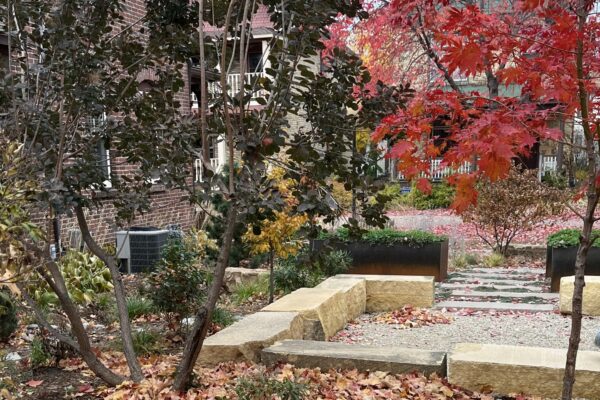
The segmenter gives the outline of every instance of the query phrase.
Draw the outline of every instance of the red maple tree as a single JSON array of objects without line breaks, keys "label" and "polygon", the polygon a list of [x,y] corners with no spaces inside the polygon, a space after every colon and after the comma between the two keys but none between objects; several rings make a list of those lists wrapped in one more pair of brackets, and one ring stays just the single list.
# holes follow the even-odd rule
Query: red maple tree
[{"label": "red maple tree", "polygon": [[[406,178],[417,180],[420,190],[429,191],[430,158],[442,157],[441,168],[450,167],[456,170],[466,162],[476,162],[476,168],[466,173],[455,173],[449,180],[458,189],[453,207],[460,211],[476,201],[475,181],[484,175],[493,180],[505,178],[514,159],[529,157],[536,144],[542,140],[563,141],[563,132],[549,127],[552,119],[575,121],[582,128],[584,139],[580,150],[585,152],[587,160],[587,177],[579,192],[587,201],[585,211],[579,212],[583,225],[575,269],[576,281],[573,303],[572,329],[565,373],[563,397],[571,399],[581,324],[581,308],[585,262],[589,248],[596,238],[592,232],[599,195],[600,177],[597,166],[600,123],[600,11],[593,0],[538,0],[504,1],[394,0],[388,3],[370,2],[365,6],[372,16],[364,21],[343,20],[333,30],[335,43],[348,43],[362,55],[374,78],[391,83],[407,80],[415,82],[418,89],[408,106],[385,118],[371,137],[375,142],[386,141],[390,143],[388,157],[396,159],[398,168]],[[458,78],[479,82],[482,89],[460,85]],[[436,135],[436,127],[443,126],[444,136]]]}]

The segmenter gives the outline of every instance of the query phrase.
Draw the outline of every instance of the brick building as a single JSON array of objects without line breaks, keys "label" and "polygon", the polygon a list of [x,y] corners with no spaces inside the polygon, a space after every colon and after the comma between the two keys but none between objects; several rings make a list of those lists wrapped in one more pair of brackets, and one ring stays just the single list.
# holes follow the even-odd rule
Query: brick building
[{"label": "brick building", "polygon": [[[187,230],[194,225],[197,213],[196,207],[186,200],[186,192],[166,189],[159,181],[155,181],[152,186],[150,198],[150,211],[142,215],[137,215],[131,226],[152,227],[163,228],[171,224],[176,224]],[[240,76],[240,67],[235,61],[228,74],[227,81],[228,90],[236,94],[242,83],[265,76],[265,69],[269,67],[268,57],[270,46],[275,35],[267,8],[261,5],[252,19],[252,31],[244,77]],[[109,198],[110,189],[107,194],[102,194],[108,198],[97,208],[88,212],[86,216],[91,233],[101,245],[115,243],[115,231],[128,227],[117,226],[115,210]],[[191,59],[183,72],[184,88],[175,95],[181,106],[180,112],[184,115],[197,112],[199,103],[200,89],[200,70],[197,59]],[[105,186],[111,188],[111,177],[127,175],[138,166],[124,162],[108,145],[97,148],[102,165],[106,172]],[[133,31],[139,31],[144,28],[145,0],[122,0],[124,20],[121,25]],[[217,171],[228,162],[224,139],[213,135],[209,140],[211,163]],[[77,221],[74,217],[59,215],[60,234],[63,245],[69,245],[79,238]],[[138,91],[144,92],[157,77],[153,70],[145,70],[137,76]],[[7,66],[9,57],[9,48],[6,34],[1,33],[5,30],[0,27],[0,62],[1,66]],[[202,169],[200,160],[190,160],[190,180],[202,180]],[[295,131],[302,129],[307,123],[302,117],[290,115],[288,119],[289,129]],[[213,96],[221,91],[220,83],[209,74],[208,91]],[[206,26],[207,36],[220,34],[218,29]],[[37,221],[48,221],[47,215],[40,214],[35,217]],[[311,68],[319,68],[319,59],[312,60]],[[261,107],[257,102],[251,101],[250,107]],[[52,232],[52,227],[48,225],[48,231]],[[198,134],[198,155],[200,142]],[[101,121],[92,121],[93,124]]]}]

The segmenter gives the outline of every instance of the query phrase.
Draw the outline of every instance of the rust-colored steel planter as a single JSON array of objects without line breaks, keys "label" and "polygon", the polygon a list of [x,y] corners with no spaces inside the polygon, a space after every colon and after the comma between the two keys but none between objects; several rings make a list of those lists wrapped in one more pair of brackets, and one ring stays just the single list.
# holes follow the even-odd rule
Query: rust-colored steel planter
[{"label": "rust-colored steel planter", "polygon": [[[343,242],[330,240],[329,245],[334,248],[348,251],[352,257],[353,263],[348,273],[355,274],[386,275],[415,275],[434,276],[436,281],[441,281],[447,278],[448,256],[448,241],[432,243],[417,247],[413,247],[399,243],[391,245],[381,244],[371,244],[367,242]],[[320,250],[324,245],[325,240],[313,240],[311,246],[314,251]]]},{"label": "rust-colored steel planter", "polygon": [[[575,263],[578,246],[572,246],[570,247],[564,247],[556,248],[548,247],[546,265],[546,277],[551,278],[551,292],[558,292],[560,287],[560,279],[565,276],[572,276],[575,272]],[[593,247],[589,250],[585,270],[585,275],[600,276],[600,248]]]}]

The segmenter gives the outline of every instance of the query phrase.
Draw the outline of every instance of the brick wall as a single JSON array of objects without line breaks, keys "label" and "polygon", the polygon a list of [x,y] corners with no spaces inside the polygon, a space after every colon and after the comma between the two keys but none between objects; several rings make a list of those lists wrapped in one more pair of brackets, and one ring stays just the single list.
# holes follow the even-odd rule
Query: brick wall
[{"label": "brick wall", "polygon": [[[152,207],[148,213],[137,216],[131,226],[154,226],[162,229],[169,224],[179,224],[185,229],[191,228],[194,222],[195,208],[185,198],[185,193],[178,190],[167,190],[161,185],[155,185],[150,197]],[[115,231],[128,227],[117,226],[115,210],[109,198],[97,208],[88,211],[86,215],[89,227],[94,238],[102,245],[115,242]],[[123,26],[127,26],[136,31],[142,28],[141,20],[145,14],[144,0],[123,0],[124,12]],[[184,67],[184,74],[185,88],[175,97],[181,103],[181,114],[190,114],[190,100],[188,72]],[[115,152],[110,152],[112,174],[125,175],[138,167],[130,164],[123,164],[123,159],[119,158]],[[69,231],[78,229],[76,218],[64,215],[60,215],[60,231],[63,244],[67,244]],[[144,70],[137,78],[138,83],[144,82],[151,82],[157,78],[153,70]],[[47,215],[44,211],[35,213],[34,220],[43,223],[47,219]],[[47,226],[48,232],[52,232],[51,226]],[[190,170],[190,180],[192,175]]]}]

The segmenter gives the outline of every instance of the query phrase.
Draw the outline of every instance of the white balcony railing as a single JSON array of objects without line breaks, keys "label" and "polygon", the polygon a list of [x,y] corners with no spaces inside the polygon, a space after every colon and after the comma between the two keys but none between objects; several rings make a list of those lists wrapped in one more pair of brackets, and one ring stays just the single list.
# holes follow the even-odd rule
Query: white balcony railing
[{"label": "white balcony railing", "polygon": [[[200,159],[195,159],[194,162],[194,171],[195,181],[198,183],[203,182],[203,167],[202,160]],[[219,172],[220,168],[219,159],[217,158],[212,158],[211,157],[210,162],[212,168],[215,172]]]},{"label": "white balcony railing", "polygon": [[[429,161],[429,175],[421,172],[421,176],[425,177],[429,177],[432,181],[438,181],[443,179],[455,173],[467,173],[471,171],[472,163],[467,161],[460,165],[457,169],[453,168],[447,166],[442,168],[441,167],[442,158],[436,158]],[[398,172],[397,179],[402,180],[406,180],[402,173]]]},{"label": "white balcony railing", "polygon": [[[244,84],[253,86],[251,100],[265,95],[264,90],[256,90],[260,85],[254,85],[258,79],[265,77],[265,72],[255,72],[253,73],[248,73],[244,74],[244,79],[242,80],[241,74],[229,74],[227,77],[227,92],[230,97],[234,97],[240,93]],[[210,94],[214,96],[222,93],[220,81],[208,82],[208,90]]]}]

